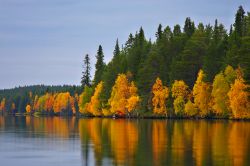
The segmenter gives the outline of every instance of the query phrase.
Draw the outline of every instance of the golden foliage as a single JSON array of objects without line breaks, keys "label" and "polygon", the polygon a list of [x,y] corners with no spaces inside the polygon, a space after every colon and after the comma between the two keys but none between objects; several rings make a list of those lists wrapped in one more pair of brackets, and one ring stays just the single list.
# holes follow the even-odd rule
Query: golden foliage
[{"label": "golden foliage", "polygon": [[28,104],[26,107],[26,112],[29,113],[31,112],[31,106]]},{"label": "golden foliage", "polygon": [[139,96],[132,96],[127,100],[127,104],[126,107],[128,111],[129,112],[130,112],[136,109],[137,104],[138,106],[139,100],[140,102]]},{"label": "golden foliage", "polygon": [[194,86],[193,89],[194,102],[195,104],[198,108],[201,116],[205,116],[209,114],[211,105],[211,85],[208,83],[204,82],[205,75],[203,71],[201,69],[198,74],[198,76]]},{"label": "golden foliage", "polygon": [[232,108],[233,117],[236,118],[241,118],[250,117],[250,110],[249,91],[247,91],[247,88],[249,88],[249,85],[245,84],[244,79],[240,77],[235,80],[234,84],[231,85],[231,88],[228,94],[230,105],[231,110]]},{"label": "golden foliage", "polygon": [[173,99],[174,98],[176,98],[180,96],[184,98],[182,99],[186,99],[187,97],[189,92],[188,91],[188,87],[184,81],[182,80],[175,80],[173,84],[171,90]]},{"label": "golden foliage", "polygon": [[198,114],[198,109],[196,108],[194,102],[193,104],[190,100],[185,104],[185,108],[184,111],[185,109],[185,114],[188,116],[194,116]]},{"label": "golden foliage", "polygon": [[84,92],[83,90],[82,94],[80,94],[78,102],[79,112],[83,114],[89,113],[88,112],[88,107],[87,109],[88,104],[86,103],[90,102],[93,90],[91,90],[93,89],[87,86],[85,86],[84,88]]},{"label": "golden foliage", "polygon": [[113,113],[125,114],[134,110],[135,110],[139,102],[139,97],[137,94],[137,89],[134,83],[132,82],[130,83],[125,74],[119,74],[115,82],[115,85],[113,86],[111,96],[108,102],[110,106],[110,112]]},{"label": "golden foliage", "polygon": [[52,111],[54,102],[54,95],[47,93],[45,96],[45,100],[46,98],[44,108],[46,111]]},{"label": "golden foliage", "polygon": [[178,96],[174,101],[173,106],[174,104],[174,110],[176,115],[180,115],[180,116],[184,114],[185,104],[185,102],[183,96]]},{"label": "golden foliage", "polygon": [[70,107],[70,100],[71,96],[70,96],[69,92],[64,92],[66,93],[59,93],[55,95],[55,99],[53,107],[54,112],[57,113],[62,111],[65,110],[69,111]]},{"label": "golden foliage", "polygon": [[0,111],[5,111],[6,103],[6,99],[4,97],[1,101],[0,106]]},{"label": "golden foliage", "polygon": [[13,102],[12,101],[11,108],[12,111],[16,109],[15,103]]},{"label": "golden foliage", "polygon": [[217,114],[221,115],[222,114],[226,115],[229,114],[229,109],[228,111],[229,105],[229,99],[227,95],[227,94],[230,89],[229,83],[228,83],[223,74],[224,73],[220,73],[215,76],[213,83],[212,93],[211,94],[213,98],[213,111]]},{"label": "golden foliage", "polygon": [[94,95],[91,98],[91,99],[89,103],[87,103],[88,111],[89,112],[94,115],[96,116],[101,115],[102,111],[101,112],[102,107],[100,99],[100,96],[102,92],[103,88],[103,82],[101,82],[103,81],[99,82],[95,89]]},{"label": "golden foliage", "polygon": [[235,78],[236,80],[237,75],[237,71],[233,69],[233,67],[229,65],[228,65],[225,70],[224,72],[225,78],[229,84],[235,83],[234,82]]},{"label": "golden foliage", "polygon": [[152,100],[153,110],[154,113],[159,114],[165,113],[167,112],[166,105],[166,99],[167,99],[169,95],[169,91],[167,87],[165,86],[163,86],[162,81],[158,78],[157,77],[156,81],[153,86],[152,90],[153,96]]}]

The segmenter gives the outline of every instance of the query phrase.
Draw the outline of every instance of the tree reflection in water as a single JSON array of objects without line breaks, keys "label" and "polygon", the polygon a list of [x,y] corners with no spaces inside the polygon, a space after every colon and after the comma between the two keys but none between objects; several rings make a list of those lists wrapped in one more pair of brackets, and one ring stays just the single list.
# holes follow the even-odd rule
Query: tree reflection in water
[{"label": "tree reflection in water", "polygon": [[31,117],[4,117],[0,116],[0,123],[1,135],[6,132],[17,132],[19,138],[31,138],[35,140],[40,140],[37,138],[43,138],[51,141],[59,139],[66,141],[73,140],[75,145],[79,146],[81,150],[81,165],[159,165],[249,165],[250,161],[249,157],[250,153],[250,122],[238,121],[233,121],[215,120],[211,121],[205,120],[149,120],[141,119],[137,120],[117,119],[102,119],[100,118],[86,119],[50,117],[39,118]]}]

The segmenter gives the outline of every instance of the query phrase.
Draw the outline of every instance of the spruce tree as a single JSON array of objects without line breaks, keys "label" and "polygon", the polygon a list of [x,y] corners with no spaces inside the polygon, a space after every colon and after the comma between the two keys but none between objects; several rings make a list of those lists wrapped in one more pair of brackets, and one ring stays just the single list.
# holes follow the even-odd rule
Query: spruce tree
[{"label": "spruce tree", "polygon": [[227,48],[226,49],[227,41],[227,35],[223,25],[222,24],[218,25],[218,22],[216,18],[215,23],[211,36],[212,36],[211,42],[210,40],[209,45],[207,52],[207,53],[204,58],[204,61],[203,68],[205,72],[206,74],[207,72],[207,81],[208,81],[212,82],[216,74],[222,69],[223,63],[223,58],[225,57]]},{"label": "spruce tree", "polygon": [[162,25],[160,23],[157,30],[155,37],[156,35],[157,41],[161,40],[162,36],[162,32],[163,34],[162,29]]},{"label": "spruce tree", "polygon": [[85,86],[91,86],[91,80],[90,69],[91,71],[90,63],[90,59],[88,54],[86,54],[84,59],[83,68],[82,76],[81,81],[81,85],[83,89]]},{"label": "spruce tree", "polygon": [[103,72],[105,67],[104,58],[103,50],[101,45],[99,45],[99,46],[96,57],[97,60],[95,66],[95,72],[94,81],[94,85],[97,85],[102,79]]},{"label": "spruce tree", "polygon": [[188,37],[191,37],[195,30],[195,27],[194,22],[191,21],[190,17],[187,17],[185,21],[184,30],[184,31]]},{"label": "spruce tree", "polygon": [[236,15],[235,16],[235,23],[234,25],[237,38],[238,37],[242,37],[244,29],[243,30],[244,26],[244,18],[245,12],[242,6],[239,6],[239,10],[238,8]]},{"label": "spruce tree", "polygon": [[116,41],[115,49],[113,53],[114,56],[118,56],[120,53],[120,49],[118,39]]}]

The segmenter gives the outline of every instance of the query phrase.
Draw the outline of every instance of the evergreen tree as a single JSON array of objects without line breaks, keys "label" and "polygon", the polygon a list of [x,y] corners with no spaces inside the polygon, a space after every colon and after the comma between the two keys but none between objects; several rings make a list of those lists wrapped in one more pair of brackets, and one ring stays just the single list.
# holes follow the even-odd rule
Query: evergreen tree
[{"label": "evergreen tree", "polygon": [[181,29],[180,24],[179,26],[178,24],[174,26],[173,34],[174,36],[178,36],[181,35]]},{"label": "evergreen tree", "polygon": [[111,91],[116,79],[117,75],[121,73],[126,73],[127,69],[127,60],[125,55],[125,51],[120,51],[118,40],[117,40],[113,54],[114,54],[112,59],[107,65],[103,73],[102,78],[104,82],[104,84],[102,100],[107,102],[107,101],[110,97]]},{"label": "evergreen tree", "polygon": [[234,29],[229,37],[229,42],[228,47],[229,47],[228,51],[226,55],[225,61],[225,65],[230,65],[234,67],[236,67],[239,65],[241,57],[241,56],[239,53],[240,48],[241,50],[241,46],[243,34],[244,30],[245,32],[246,26],[245,28],[246,24],[245,12],[242,6],[240,6],[236,13],[235,18]]},{"label": "evergreen tree", "polygon": [[192,36],[187,42],[183,51],[182,52],[181,59],[177,61],[172,65],[172,69],[171,80],[184,80],[187,84],[189,87],[193,87],[195,81],[196,75],[197,75],[199,70],[201,69],[203,64],[203,60],[207,52],[206,34],[204,28],[204,26],[200,24],[195,32]]},{"label": "evergreen tree", "polygon": [[81,81],[82,88],[84,88],[86,86],[91,86],[91,80],[90,69],[91,71],[90,63],[90,59],[88,54],[86,54],[84,60],[83,69]]},{"label": "evergreen tree", "polygon": [[238,36],[241,37],[242,37],[244,31],[243,27],[244,29],[244,18],[245,12],[242,6],[239,6],[239,7],[235,16],[235,21],[234,25],[237,38]]},{"label": "evergreen tree", "polygon": [[224,57],[226,56],[227,46],[227,35],[223,25],[222,24],[218,25],[218,22],[216,18],[215,23],[211,36],[212,38],[210,43],[209,41],[209,46],[207,51],[207,55],[204,58],[204,63],[203,68],[205,72],[206,74],[207,72],[207,77],[208,81],[212,82],[212,79],[213,81],[215,75],[222,69]]},{"label": "evergreen tree", "polygon": [[157,30],[155,37],[156,35],[157,41],[161,40],[162,36],[162,32],[163,34],[162,29],[162,25],[160,23]]},{"label": "evergreen tree", "polygon": [[131,47],[131,48],[125,50],[129,50],[127,52],[127,54],[128,70],[133,73],[133,77],[134,77],[136,81],[138,70],[143,64],[143,63],[145,60],[148,53],[148,44],[145,38],[143,28],[142,30],[142,26],[139,31],[139,33],[136,33],[133,44]]},{"label": "evergreen tree", "polygon": [[96,85],[101,81],[105,66],[104,59],[104,55],[103,50],[101,45],[99,45],[99,46],[96,57],[97,60],[95,66],[95,70],[96,68],[95,72],[94,81],[94,85]]},{"label": "evergreen tree", "polygon": [[185,21],[184,30],[184,31],[188,37],[191,37],[195,30],[195,26],[193,21],[191,21],[190,17],[187,17]]},{"label": "evergreen tree", "polygon": [[142,99],[142,105],[145,110],[147,106],[150,106],[151,98],[153,96],[150,96],[151,87],[152,87],[157,77],[160,77],[161,69],[161,65],[164,60],[162,56],[158,56],[158,54],[156,48],[152,48],[152,50],[149,54],[143,66],[138,72],[138,86],[140,95]]},{"label": "evergreen tree", "polygon": [[120,54],[120,49],[118,39],[116,41],[115,49],[113,53],[114,56],[119,56]]}]

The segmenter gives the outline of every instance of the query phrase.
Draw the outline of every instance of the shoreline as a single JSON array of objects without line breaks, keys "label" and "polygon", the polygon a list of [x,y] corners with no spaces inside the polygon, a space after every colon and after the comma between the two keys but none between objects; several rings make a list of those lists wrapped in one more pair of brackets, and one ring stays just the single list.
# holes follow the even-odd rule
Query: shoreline
[{"label": "shoreline", "polygon": [[77,115],[75,114],[71,115],[49,114],[51,115],[45,114],[35,114],[21,113],[18,113],[14,114],[1,114],[0,116],[11,117],[22,117],[27,116],[40,118],[38,117],[61,117],[66,118],[75,117],[79,119],[89,119],[93,118],[108,119],[140,119],[165,120],[212,120],[210,121],[218,120],[237,121],[249,121],[250,123],[250,118],[235,118],[211,117],[176,117],[172,116],[170,117],[155,115],[149,115],[131,116],[100,116],[82,115]]}]

